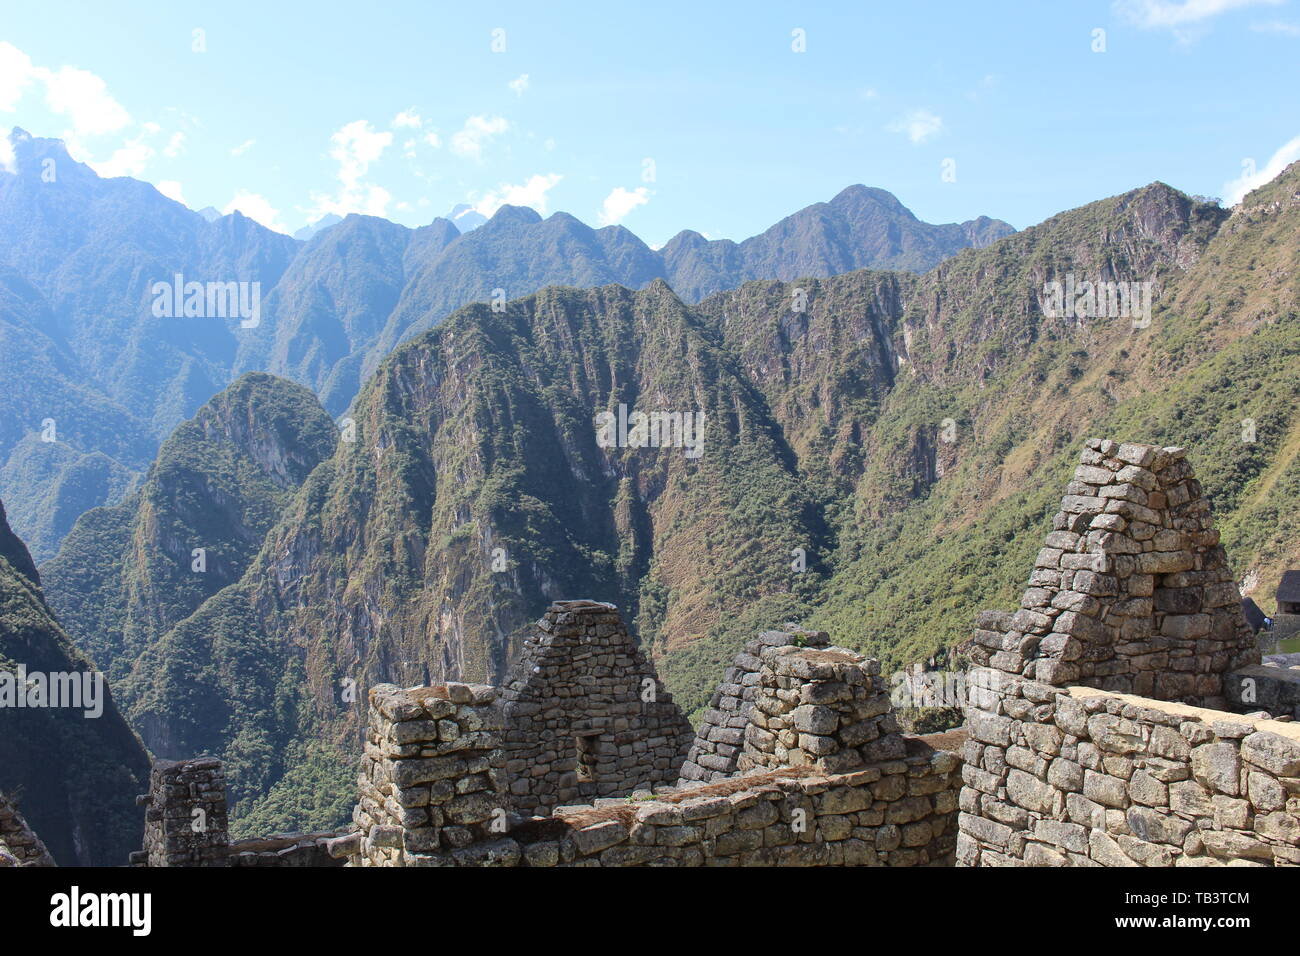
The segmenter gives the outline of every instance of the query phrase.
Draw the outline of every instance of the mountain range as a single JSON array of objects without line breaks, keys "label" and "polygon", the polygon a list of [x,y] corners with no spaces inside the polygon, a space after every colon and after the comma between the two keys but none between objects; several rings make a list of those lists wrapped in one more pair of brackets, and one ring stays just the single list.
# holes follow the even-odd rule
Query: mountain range
[{"label": "mountain range", "polygon": [[[963,226],[965,247],[925,270],[858,268],[828,276],[763,277],[714,291],[646,271],[653,264],[621,230],[593,230],[582,248],[575,220],[508,207],[463,236],[446,221],[415,230],[356,216],[323,230],[293,255],[267,298],[267,316],[335,316],[337,337],[321,337],[328,322],[265,323],[238,342],[231,383],[207,397],[133,474],[115,502],[80,514],[41,573],[47,632],[66,634],[109,675],[124,717],[155,756],[219,753],[227,763],[237,828],[246,833],[336,825],[350,808],[369,685],[501,679],[530,624],[554,598],[584,597],[618,603],[677,700],[697,713],[735,652],[755,631],[796,622],[829,630],[835,643],[879,656],[887,669],[938,656],[967,637],[978,609],[1013,606],[1085,439],[1097,434],[1189,448],[1242,587],[1266,606],[1281,573],[1300,558],[1300,328],[1300,163],[1229,210],[1156,183],[1092,203],[986,244]],[[693,416],[701,443],[612,441],[599,423],[641,412]],[[548,251],[592,280],[455,300],[499,271],[539,279]],[[1051,289],[1122,287],[1124,313],[1081,299],[1063,314]],[[13,282],[13,323],[30,320],[45,294]],[[616,262],[641,281],[603,283],[595,263]],[[49,356],[43,378],[69,390],[77,379]],[[857,186],[826,205],[860,209]],[[261,347],[271,372],[245,367]],[[845,214],[813,206],[808,223]]]},{"label": "mountain range", "polygon": [[[0,343],[17,359],[0,364],[0,496],[9,504],[10,520],[40,561],[52,556],[75,517],[94,505],[116,503],[132,490],[163,440],[212,396],[247,371],[268,371],[312,388],[330,415],[341,415],[386,354],[465,304],[519,297],[549,285],[596,286],[615,282],[635,289],[664,278],[689,302],[747,279],[823,275],[866,266],[925,269],[960,249],[1011,233],[1008,224],[986,218],[939,227],[921,223],[888,193],[856,186],[790,217],[740,245],[684,232],[657,252],[619,225],[595,230],[562,212],[544,219],[528,208],[504,206],[478,228],[440,218],[417,230],[359,214],[313,224],[300,241],[268,230],[238,213],[195,212],[130,178],[103,179],[69,157],[61,142],[13,130],[14,172],[0,171]],[[256,326],[244,327],[239,318],[158,316],[156,283],[255,283],[260,310]]]}]

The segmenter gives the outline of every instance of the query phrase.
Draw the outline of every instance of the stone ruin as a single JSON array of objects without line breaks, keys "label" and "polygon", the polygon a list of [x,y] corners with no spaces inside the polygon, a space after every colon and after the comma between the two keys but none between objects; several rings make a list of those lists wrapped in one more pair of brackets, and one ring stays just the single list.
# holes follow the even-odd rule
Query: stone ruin
[{"label": "stone ruin", "polygon": [[[386,684],[370,689],[370,727],[352,833],[330,842],[330,850],[353,866],[621,866],[630,865],[881,866],[951,865],[954,860],[959,759],[956,754],[897,732],[875,663],[842,648],[801,646],[769,637],[762,653],[737,773],[710,783],[673,786],[652,783],[654,766],[644,767],[632,789],[581,806],[554,806],[549,816],[530,814],[536,800],[520,801],[511,784],[525,778],[506,769],[515,751],[501,743],[510,737],[515,696],[485,685],[450,684],[403,690]],[[818,732],[797,730],[795,723],[815,725]]]},{"label": "stone ruin", "polygon": [[[702,865],[889,866],[952,865],[955,852],[960,761],[953,751],[898,733],[876,662],[829,644],[823,632],[766,632],[747,645],[731,666],[697,738],[611,605],[572,600],[550,606],[504,687],[452,683],[405,689],[383,684],[370,689],[367,734],[352,825],[347,831],[228,841],[222,766],[214,757],[156,764],[147,797],[146,847],[131,860],[141,866],[543,866]],[[708,783],[690,779],[687,753],[718,756]]]},{"label": "stone ruin", "polygon": [[224,769],[220,760],[212,757],[202,757],[186,761],[157,761],[151,769],[149,793],[137,798],[137,804],[145,807],[144,850],[132,855],[131,862],[154,867],[193,866],[223,866],[227,864],[229,840]]},{"label": "stone ruin", "polygon": [[985,611],[970,655],[975,663],[1058,686],[1075,684],[1214,707],[1225,706],[1224,675],[1237,667],[1260,663],[1256,641],[1242,614],[1238,590],[1209,514],[1210,507],[1182,449],[1090,440],[1035,565],[1019,611],[1008,615]]},{"label": "stone ruin", "polygon": [[555,806],[675,782],[693,733],[690,725],[629,633],[613,605],[586,601],[552,603],[525,644],[500,693],[506,722],[501,735],[509,791],[519,812],[548,811]]},{"label": "stone ruin", "polygon": [[[610,605],[581,601],[552,604],[505,687],[451,683],[423,688],[372,687],[369,726],[352,826],[341,833],[291,834],[229,844],[224,832],[224,786],[218,761],[207,758],[154,768],[143,865],[558,866],[674,865],[839,866],[1287,866],[1300,865],[1300,731],[1288,669],[1261,667],[1205,497],[1181,449],[1090,440],[1016,613],[983,612],[971,643],[965,730],[921,737],[900,733],[876,662],[829,643],[825,633],[767,631],[746,645],[723,677],[693,741],[684,719]],[[40,859],[39,842],[0,800],[0,857]],[[218,827],[202,837],[184,828],[202,806]]]},{"label": "stone ruin", "polygon": [[684,785],[694,781],[709,782],[731,776],[736,773],[751,709],[759,690],[759,677],[762,665],[760,656],[766,648],[792,646],[824,647],[830,642],[826,632],[796,630],[792,632],[766,631],[747,643],[728,668],[703,713],[701,724],[680,771],[679,778]]},{"label": "stone ruin", "polygon": [[970,652],[977,665],[970,672],[957,863],[969,866],[1132,866],[1300,865],[1300,730],[1287,714],[1233,714],[1220,708],[1243,700],[1242,685],[1257,681],[1259,658],[1203,495],[1182,449],[1089,440],[1017,613],[983,613]]},{"label": "stone ruin", "polygon": [[336,832],[310,834],[292,833],[231,842],[229,835],[225,772],[221,761],[211,755],[186,760],[156,762],[151,771],[149,793],[137,798],[137,804],[145,807],[144,849],[131,855],[130,865],[149,867],[340,866],[327,852],[326,842],[340,835]]},{"label": "stone ruin", "polygon": [[841,774],[906,756],[906,748],[881,678],[879,663],[836,648],[805,648],[788,646],[767,648],[762,654],[763,665],[738,767],[739,771],[809,766],[830,774]]},{"label": "stone ruin", "polygon": [[0,792],[0,868],[13,867],[53,867],[55,863],[42,841],[29,827],[22,816],[5,795]]}]

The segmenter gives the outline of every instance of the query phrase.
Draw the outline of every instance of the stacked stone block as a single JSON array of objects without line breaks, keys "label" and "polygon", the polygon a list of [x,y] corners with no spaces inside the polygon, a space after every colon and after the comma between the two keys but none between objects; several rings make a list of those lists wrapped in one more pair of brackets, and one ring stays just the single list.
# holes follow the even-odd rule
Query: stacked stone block
[{"label": "stacked stone block", "polygon": [[230,844],[229,862],[232,867],[335,867],[344,865],[345,859],[334,858],[330,851],[331,846],[338,838],[348,834],[334,831],[324,831],[312,833],[293,833],[277,834],[235,841]]},{"label": "stacked stone block", "polygon": [[385,684],[371,691],[371,729],[353,834],[330,841],[330,852],[352,865],[514,867],[674,865],[679,866],[898,866],[953,865],[960,761],[955,753],[930,747],[922,738],[909,738],[897,756],[847,773],[829,773],[811,766],[779,768],[712,784],[596,800],[593,805],[560,807],[552,815],[527,818],[501,811],[509,797],[496,786],[491,688],[460,685],[402,691]]},{"label": "stacked stone block", "polygon": [[502,756],[496,736],[502,725],[493,686],[452,683],[436,686],[403,690],[389,684],[378,685],[369,691],[369,726],[359,781],[359,801],[352,816],[356,832],[332,842],[330,853],[360,866],[403,866],[452,865],[479,857],[506,829],[508,806],[501,787]]},{"label": "stacked stone block", "polygon": [[32,831],[16,808],[4,795],[0,793],[0,868],[11,867],[51,867],[57,865],[39,837]]},{"label": "stacked stone block", "polygon": [[964,757],[957,863],[969,866],[1300,866],[1300,726],[1079,686],[1067,690],[986,669],[971,673],[972,699]]},{"label": "stacked stone block", "polygon": [[228,866],[229,842],[225,776],[221,761],[215,757],[205,756],[189,760],[154,762],[151,772],[149,793],[137,801],[146,806],[145,819],[144,849],[141,854],[133,854],[132,862],[143,862],[150,867],[183,867]]},{"label": "stacked stone block", "polygon": [[1181,449],[1090,440],[1017,612],[981,614],[971,655],[980,665],[969,671],[958,862],[963,865],[1129,866],[1300,865],[1300,730],[1290,723],[1216,710],[1228,700],[1254,710],[1259,657],[1204,496]]},{"label": "stacked stone block", "polygon": [[506,725],[502,738],[510,798],[521,813],[547,812],[557,805],[674,784],[693,736],[691,727],[625,628],[614,605],[585,601],[563,601],[551,605],[525,644],[520,659],[501,691]]},{"label": "stacked stone block", "polygon": [[523,866],[793,866],[953,866],[960,759],[951,752],[933,749],[914,737],[905,757],[846,774],[799,774],[791,768],[753,775],[751,785],[737,791],[723,783],[666,791],[646,801],[599,801],[595,807],[565,808],[558,812],[551,832],[522,829],[517,836]]},{"label": "stacked stone block", "polygon": [[767,631],[747,643],[728,668],[711,699],[695,738],[680,771],[679,784],[723,779],[736,773],[740,755],[744,745],[744,734],[755,698],[759,692],[760,656],[766,648],[790,646],[825,647],[830,643],[826,632],[796,630],[791,632]]},{"label": "stacked stone block", "polygon": [[1210,516],[1210,507],[1182,448],[1089,440],[1023,597],[1020,610],[1012,614],[983,613],[971,650],[975,663],[1053,685],[1084,684],[1110,690],[1213,706],[1224,706],[1223,676],[1232,669],[1259,663],[1255,640],[1241,612],[1239,594]]},{"label": "stacked stone block", "polygon": [[737,768],[742,772],[755,768],[814,767],[828,773],[843,773],[904,756],[905,748],[877,662],[837,647],[809,648],[794,646],[773,646],[762,651],[759,683]]}]

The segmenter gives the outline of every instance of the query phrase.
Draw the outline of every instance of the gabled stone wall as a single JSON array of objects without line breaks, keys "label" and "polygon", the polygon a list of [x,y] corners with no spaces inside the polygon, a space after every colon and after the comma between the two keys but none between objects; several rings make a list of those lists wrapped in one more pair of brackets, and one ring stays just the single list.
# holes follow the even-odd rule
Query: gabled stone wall
[{"label": "gabled stone wall", "polygon": [[1211,706],[1225,706],[1223,676],[1232,669],[1260,663],[1254,636],[1246,624],[1228,562],[1209,517],[1209,505],[1182,449],[1090,439],[1037,561],[1019,611],[1009,615],[985,612],[971,648],[975,663],[1057,686],[1075,684]]},{"label": "gabled stone wall", "polygon": [[1089,440],[1017,613],[983,613],[971,654],[980,665],[969,672],[958,863],[964,865],[1131,866],[1300,865],[1300,732],[1292,723],[1219,711],[1230,700],[1251,710],[1260,659],[1200,486],[1181,449]]},{"label": "gabled stone wall", "polygon": [[516,809],[523,813],[546,812],[557,805],[675,783],[692,738],[692,728],[623,624],[615,606],[582,600],[555,602],[542,617],[501,691],[505,725],[501,736],[509,793]]}]

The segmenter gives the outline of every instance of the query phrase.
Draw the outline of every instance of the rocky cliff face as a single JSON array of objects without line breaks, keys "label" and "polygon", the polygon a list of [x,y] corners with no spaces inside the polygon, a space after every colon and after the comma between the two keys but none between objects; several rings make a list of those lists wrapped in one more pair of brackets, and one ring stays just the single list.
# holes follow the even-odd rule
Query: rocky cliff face
[{"label": "rocky cliff face", "polygon": [[59,626],[44,601],[40,581],[27,550],[10,529],[0,505],[0,701],[0,790],[18,807],[54,857],[61,865],[123,866],[128,853],[139,847],[144,819],[133,800],[147,782],[149,762],[144,749],[108,695],[107,682],[101,682],[102,696],[92,691],[76,701],[37,695],[40,684],[50,688],[52,675],[69,675],[82,693],[96,675],[94,667]]},{"label": "rocky cliff face", "polygon": [[[238,585],[223,591],[166,635],[148,669],[150,694],[136,711],[147,736],[189,753],[210,749],[226,754],[237,799],[256,800],[286,772],[273,756],[289,741],[325,740],[347,755],[359,745],[365,688],[377,682],[416,683],[444,679],[499,680],[528,626],[552,600],[574,592],[612,600],[638,619],[644,644],[662,655],[706,639],[710,653],[724,654],[729,627],[750,627],[749,617],[789,613],[807,586],[791,569],[791,549],[817,539],[814,514],[787,448],[762,399],[713,332],[661,282],[644,289],[549,290],[513,303],[502,313],[475,306],[394,354],[368,383],[352,412],[357,434],[311,475]],[[622,407],[628,414],[660,412],[689,417],[685,443],[630,447],[606,447],[595,416]]]},{"label": "rocky cliff face", "polygon": [[[81,646],[109,673],[129,713],[142,693],[140,663],[152,656],[157,639],[213,595],[239,580],[294,491],[332,450],[338,432],[307,389],[262,373],[250,373],[216,396],[168,439],[140,489],[120,505],[92,510],[80,518],[55,559],[43,566],[49,603]],[[159,743],[142,727],[149,747],[159,750]]]},{"label": "rocky cliff face", "polygon": [[[531,210],[507,206],[466,235],[446,218],[414,230],[374,217],[352,215],[298,241],[266,229],[246,217],[195,213],[128,176],[105,179],[70,158],[61,142],[14,130],[6,144],[14,153],[13,170],[0,169],[0,345],[7,360],[0,368],[0,486],[16,527],[42,562],[51,557],[77,517],[93,506],[118,503],[132,490],[166,436],[244,371],[264,370],[311,387],[331,414],[342,414],[386,355],[468,303],[512,300],[548,285],[641,287],[668,278],[687,302],[750,278],[829,274],[868,265],[921,269],[1009,227],[994,220],[936,226],[920,222],[889,193],[857,186],[800,212],[744,243],[677,242],[671,254],[653,250],[622,226],[593,229],[562,212],[543,219]],[[238,315],[155,314],[156,283],[184,283],[242,283],[241,294],[258,290],[259,322],[246,328]]]}]

